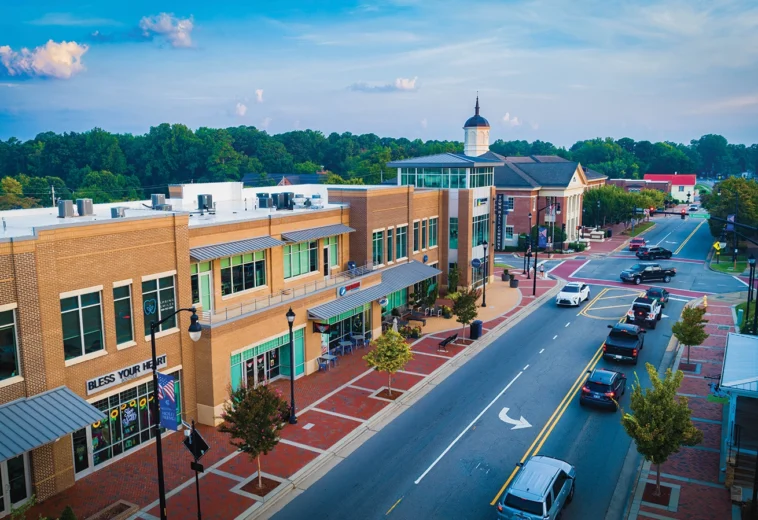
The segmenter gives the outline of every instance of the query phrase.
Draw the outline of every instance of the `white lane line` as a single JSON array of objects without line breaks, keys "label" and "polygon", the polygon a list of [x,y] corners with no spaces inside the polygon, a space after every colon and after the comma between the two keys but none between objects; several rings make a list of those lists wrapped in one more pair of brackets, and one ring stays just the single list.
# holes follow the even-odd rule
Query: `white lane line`
[{"label": "white lane line", "polygon": [[521,370],[524,371],[528,369],[530,365],[528,364]]},{"label": "white lane line", "polygon": [[671,297],[669,297],[669,300],[671,300],[683,302],[689,302],[690,300],[691,299],[686,299]]},{"label": "white lane line", "polygon": [[553,340],[557,339],[558,335],[555,335],[553,338]]},{"label": "white lane line", "polygon": [[548,273],[552,272],[553,271],[562,265],[565,261],[565,260],[560,262],[548,271]]},{"label": "white lane line", "polygon": [[569,276],[569,278],[573,278],[576,274],[579,271],[584,267],[591,261],[589,260],[588,260],[585,262],[580,266],[572,273]]},{"label": "white lane line", "polygon": [[438,457],[422,474],[419,478],[413,482],[418,485],[421,481],[452,448],[463,436],[466,432],[470,430],[473,426],[484,414],[488,409],[492,407],[495,403],[512,385],[524,372],[519,372],[500,392],[474,419],[451,443]]},{"label": "white lane line", "polygon": [[570,324],[570,322],[567,322],[565,326],[566,327],[568,327]]},{"label": "white lane line", "polygon": [[732,277],[736,280],[745,285],[749,287],[749,284],[743,280],[738,277],[733,275]]},{"label": "white lane line", "polygon": [[667,235],[660,240],[659,241],[656,245],[656,246],[660,246],[660,244],[673,232],[669,232]]},{"label": "white lane line", "polygon": [[545,349],[544,348],[539,351],[540,354],[544,352]]}]

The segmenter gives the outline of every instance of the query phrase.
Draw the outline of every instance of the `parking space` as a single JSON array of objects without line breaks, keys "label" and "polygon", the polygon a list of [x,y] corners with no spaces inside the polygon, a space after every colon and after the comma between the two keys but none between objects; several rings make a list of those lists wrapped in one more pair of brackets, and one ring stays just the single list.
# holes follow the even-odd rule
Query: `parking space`
[{"label": "parking space", "polygon": [[584,306],[578,314],[585,317],[601,320],[616,321],[622,318],[630,307],[635,298],[644,294],[644,291],[620,288],[603,288],[596,297]]}]

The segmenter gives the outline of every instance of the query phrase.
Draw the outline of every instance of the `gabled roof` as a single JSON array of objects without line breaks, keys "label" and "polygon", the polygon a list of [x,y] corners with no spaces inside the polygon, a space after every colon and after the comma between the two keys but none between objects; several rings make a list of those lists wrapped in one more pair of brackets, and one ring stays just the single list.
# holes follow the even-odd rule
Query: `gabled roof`
[{"label": "gabled roof", "polygon": [[540,188],[540,185],[531,177],[524,172],[514,163],[507,162],[500,166],[496,166],[494,170],[494,186],[502,188]]},{"label": "gabled roof", "polygon": [[503,161],[484,158],[484,156],[478,157],[467,156],[461,153],[443,153],[434,155],[405,159],[387,163],[387,167],[466,167],[495,166],[500,165]]},{"label": "gabled roof", "polygon": [[529,176],[542,187],[564,187],[568,186],[577,170],[579,163],[573,162],[553,162],[551,163],[522,163],[518,164],[518,168]]},{"label": "gabled roof", "polygon": [[585,175],[588,180],[595,180],[606,179],[609,178],[605,175],[601,173],[594,170],[592,170],[588,168],[583,168],[584,170]]},{"label": "gabled roof", "polygon": [[644,180],[657,181],[665,181],[669,182],[673,185],[695,186],[696,182],[696,174],[653,174],[649,173],[644,175]]}]

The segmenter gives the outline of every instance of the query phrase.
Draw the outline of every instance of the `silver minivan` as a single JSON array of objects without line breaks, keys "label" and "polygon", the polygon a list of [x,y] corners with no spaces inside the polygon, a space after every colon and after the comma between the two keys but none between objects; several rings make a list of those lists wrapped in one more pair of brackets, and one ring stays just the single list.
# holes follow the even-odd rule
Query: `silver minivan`
[{"label": "silver minivan", "polygon": [[561,460],[544,456],[532,456],[521,467],[514,479],[508,487],[497,505],[498,519],[537,520],[557,519],[565,506],[573,499],[575,485],[576,471],[574,467]]}]

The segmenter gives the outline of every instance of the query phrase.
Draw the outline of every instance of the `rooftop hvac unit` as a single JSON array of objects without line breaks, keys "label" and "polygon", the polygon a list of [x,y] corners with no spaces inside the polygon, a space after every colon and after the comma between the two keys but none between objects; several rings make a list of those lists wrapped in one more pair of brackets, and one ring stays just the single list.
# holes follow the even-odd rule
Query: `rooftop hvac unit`
[{"label": "rooftop hvac unit", "polygon": [[295,208],[301,208],[305,207],[305,203],[306,199],[304,195],[302,194],[295,194],[292,200]]},{"label": "rooftop hvac unit", "polygon": [[267,196],[263,197],[258,197],[258,208],[262,209],[266,209],[274,207],[273,206],[273,199]]},{"label": "rooftop hvac unit", "polygon": [[76,203],[77,205],[77,211],[79,216],[89,216],[94,214],[93,205],[92,199],[87,198],[83,199],[77,199]]},{"label": "rooftop hvac unit", "polygon": [[274,205],[277,210],[282,210],[287,208],[287,197],[285,193],[278,193],[271,195],[274,201]]},{"label": "rooftop hvac unit", "polygon": [[170,204],[160,204],[156,206],[154,206],[155,211],[156,210],[163,211],[172,211],[172,205]]},{"label": "rooftop hvac unit", "polygon": [[199,194],[197,197],[198,205],[198,209],[202,211],[205,210],[213,210],[212,194]]},{"label": "rooftop hvac unit", "polygon": [[58,218],[70,218],[74,216],[73,201],[71,200],[58,200]]},{"label": "rooftop hvac unit", "polygon": [[165,195],[163,194],[151,194],[151,205],[152,207],[158,209],[155,207],[161,205],[165,204]]},{"label": "rooftop hvac unit", "polygon": [[311,208],[315,209],[319,209],[323,207],[323,201],[320,194],[316,193],[311,196]]},{"label": "rooftop hvac unit", "polygon": [[285,192],[283,193],[284,197],[284,207],[287,209],[292,210],[294,205],[294,193],[292,192]]},{"label": "rooftop hvac unit", "polygon": [[114,218],[123,218],[126,216],[125,213],[126,208],[124,207],[112,207],[111,210],[111,217]]}]

